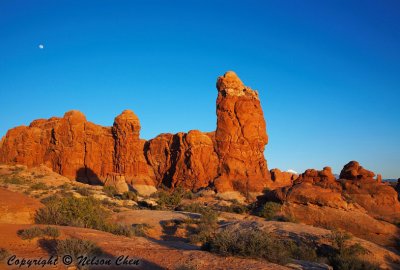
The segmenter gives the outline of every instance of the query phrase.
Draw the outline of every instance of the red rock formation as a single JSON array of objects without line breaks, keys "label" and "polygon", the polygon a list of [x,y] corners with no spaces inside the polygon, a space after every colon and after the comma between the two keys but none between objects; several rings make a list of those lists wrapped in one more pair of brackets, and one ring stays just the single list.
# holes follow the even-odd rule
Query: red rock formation
[{"label": "red rock formation", "polygon": [[299,175],[289,172],[283,172],[276,168],[271,170],[270,169],[271,179],[273,183],[272,185],[274,189],[277,188],[288,186],[291,186],[295,180],[299,177]]},{"label": "red rock formation", "polygon": [[191,189],[196,190],[203,187],[207,187],[216,176],[218,167],[218,157],[215,153],[213,139],[214,133],[203,133],[197,130],[193,130],[186,133],[179,133],[174,135],[170,134],[162,134],[149,141],[147,147],[146,156],[149,163],[153,168],[155,172],[156,181],[159,186],[162,183],[169,187],[175,187],[180,186]]},{"label": "red rock formation", "polygon": [[216,146],[216,151],[220,161],[219,168],[219,174],[215,181],[215,186],[219,192],[238,190],[244,192],[261,192],[267,185],[271,185],[271,179],[264,156],[264,152],[265,146],[268,142],[268,137],[266,131],[266,125],[257,92],[252,90],[244,85],[234,72],[228,72],[223,76],[219,77],[217,83],[218,94],[217,103],[217,129],[215,134]]},{"label": "red rock formation", "polygon": [[112,130],[115,148],[114,149],[114,172],[125,175],[126,181],[133,186],[138,185],[144,185],[155,186],[153,169],[148,164],[144,154],[144,146],[146,141],[139,138],[141,128],[139,119],[131,110],[125,110],[120,115],[115,118]]},{"label": "red rock formation", "polygon": [[102,127],[87,121],[84,115],[77,111],[67,112],[62,119],[54,117],[47,120],[42,119],[33,121],[29,127],[22,126],[9,130],[0,143],[0,163],[16,163],[31,166],[45,165],[68,178],[91,183],[104,183],[109,175],[121,175],[133,188],[144,189],[150,192],[155,190],[146,188],[163,185],[171,187],[182,186],[194,190],[215,184],[217,192],[235,191],[250,192],[261,192],[270,182],[270,176],[263,152],[268,141],[266,126],[257,92],[245,87],[235,73],[229,72],[218,79],[217,120],[217,129],[215,133],[203,133],[199,131],[191,131],[187,133],[169,134],[162,134],[149,141],[140,139],[140,121],[132,111],[126,110],[116,117],[112,127]]},{"label": "red rock formation", "polygon": [[356,161],[350,161],[349,163],[345,165],[340,174],[340,178],[342,179],[353,180],[358,180],[362,181],[367,180],[373,181],[373,177],[376,175],[371,171],[369,171],[365,169]]},{"label": "red rock formation", "polygon": [[397,192],[390,186],[377,180],[373,179],[374,173],[363,168],[358,162],[353,161],[344,166],[340,178],[337,182],[330,168],[326,167],[321,171],[311,169],[306,171],[295,180],[292,186],[277,189],[268,193],[266,199],[271,200],[278,201],[284,204],[284,208],[287,213],[298,220],[312,225],[334,227],[343,229],[361,237],[370,238],[377,243],[390,245],[394,243],[394,237],[400,234],[400,230],[388,222],[393,223],[400,219],[400,204]]},{"label": "red rock formation", "polygon": [[309,169],[299,176],[296,182],[307,182],[315,184],[316,183],[322,183],[320,182],[328,183],[335,183],[336,178],[335,177],[332,172],[332,169],[329,167],[324,167],[322,171],[320,171],[313,169]]}]

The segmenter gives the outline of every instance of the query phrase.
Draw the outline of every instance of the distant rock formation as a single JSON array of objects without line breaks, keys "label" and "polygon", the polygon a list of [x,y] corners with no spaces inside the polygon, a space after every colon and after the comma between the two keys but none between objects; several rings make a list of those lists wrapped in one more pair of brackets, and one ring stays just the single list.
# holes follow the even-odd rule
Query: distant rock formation
[{"label": "distant rock formation", "polygon": [[345,165],[340,174],[340,178],[342,179],[355,180],[362,181],[366,181],[371,180],[369,181],[374,181],[373,178],[376,174],[371,171],[369,171],[365,169],[356,161],[350,161],[349,163]]},{"label": "distant rock formation", "polygon": [[296,179],[298,179],[299,175],[289,172],[283,172],[280,170],[276,168],[270,171],[272,183],[272,188],[278,188],[287,186],[291,186]]},{"label": "distant rock formation", "polygon": [[400,204],[396,190],[388,184],[381,182],[379,178],[374,179],[375,174],[365,169],[356,161],[352,161],[345,165],[340,175],[341,179],[336,180],[330,168],[326,167],[321,171],[311,169],[307,170],[296,179],[291,186],[282,187],[271,191],[266,195],[266,199],[280,202],[284,204],[284,208],[287,214],[302,222],[312,225],[339,228],[346,230],[360,237],[370,239],[375,242],[386,245],[394,245],[396,237],[400,237],[400,229],[390,223],[396,223],[400,218]]},{"label": "distant rock formation", "polygon": [[172,188],[179,186],[194,190],[210,186],[220,193],[238,191],[244,194],[253,192],[260,193],[264,188],[273,185],[264,155],[264,149],[268,141],[266,125],[257,92],[245,86],[234,72],[228,72],[223,76],[219,77],[217,83],[218,94],[217,103],[217,128],[215,132],[205,133],[195,130],[186,133],[162,134],[148,141],[140,139],[140,121],[132,111],[126,110],[116,117],[112,127],[103,127],[87,121],[85,116],[80,111],[69,111],[61,118],[42,119],[33,121],[29,126],[22,126],[10,129],[0,143],[0,162],[22,164],[31,167],[43,164],[60,174],[69,178],[93,184],[104,184],[107,180],[120,183],[122,178],[133,188],[149,193],[154,192],[156,187],[163,185]]}]

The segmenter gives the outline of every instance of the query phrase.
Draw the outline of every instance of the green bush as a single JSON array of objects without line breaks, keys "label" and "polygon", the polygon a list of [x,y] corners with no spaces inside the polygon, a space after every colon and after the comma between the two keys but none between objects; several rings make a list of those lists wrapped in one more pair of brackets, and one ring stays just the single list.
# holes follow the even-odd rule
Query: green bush
[{"label": "green bush", "polygon": [[76,187],[76,192],[83,196],[90,196],[92,194],[90,190],[88,188],[84,187],[78,187],[77,189]]},{"label": "green bush", "polygon": [[45,208],[41,208],[36,212],[35,221],[39,224],[49,224],[65,226],[72,226],[99,229],[103,227],[105,220],[109,215],[107,211],[101,207],[99,207],[99,202],[91,197],[75,198],[76,197],[59,198],[55,196],[47,199]]},{"label": "green bush", "polygon": [[66,191],[71,190],[72,186],[68,183],[65,183],[57,187],[59,188]]},{"label": "green bush", "polygon": [[157,198],[157,203],[161,209],[173,209],[175,208],[181,203],[182,199],[182,194],[175,192],[170,192],[162,190],[161,190],[156,193]]},{"label": "green bush", "polygon": [[187,206],[186,207],[187,211],[194,212],[201,214],[199,220],[192,220],[197,226],[194,231],[194,232],[190,237],[190,241],[193,243],[204,243],[208,241],[210,237],[212,237],[218,227],[218,213],[212,209],[198,204],[192,204]]},{"label": "green bush", "polygon": [[36,183],[30,186],[30,189],[33,190],[47,190],[49,187],[45,184],[41,182],[37,182],[39,183]]},{"label": "green bush", "polygon": [[208,241],[203,247],[205,250],[225,256],[235,256],[264,259],[274,263],[285,264],[289,262],[291,255],[289,250],[283,241],[280,241],[264,231],[247,229],[245,230],[239,230],[227,229],[217,233],[212,237]]},{"label": "green bush", "polygon": [[221,210],[222,211],[231,213],[242,214],[249,212],[249,207],[240,203],[236,200],[233,200],[231,205],[222,207]]},{"label": "green bush", "polygon": [[59,236],[59,232],[57,228],[51,227],[49,226],[45,228],[36,227],[28,228],[30,229],[20,230],[18,231],[18,235],[21,239],[26,240],[30,240],[39,237],[47,236],[49,237],[56,238]]},{"label": "green bush", "polygon": [[17,233],[20,238],[24,240],[32,239],[37,237],[41,237],[43,234],[42,229],[38,227],[34,227],[32,228],[23,230],[19,230]]},{"label": "green bush", "polygon": [[147,230],[151,228],[150,224],[142,223],[140,224],[133,224],[132,227],[132,231],[134,236],[141,236],[143,237],[147,235]]},{"label": "green bush", "polygon": [[104,205],[106,207],[111,208],[119,205],[115,202],[114,202],[107,198],[105,198],[101,201],[102,205]]},{"label": "green bush", "polygon": [[11,253],[7,252],[9,251],[3,248],[0,248],[0,262],[2,262],[11,255],[9,254]]},{"label": "green bush", "polygon": [[75,262],[76,262],[78,257],[81,256],[86,256],[91,257],[102,254],[102,250],[95,244],[91,241],[73,238],[62,240],[57,240],[56,245],[56,254],[59,256],[69,255],[73,257]]},{"label": "green bush", "polygon": [[113,186],[104,186],[103,189],[103,191],[107,196],[112,197],[113,197],[118,194],[118,193],[115,187]]},{"label": "green bush", "polygon": [[333,231],[330,237],[334,251],[328,255],[328,259],[329,263],[333,266],[334,270],[374,270],[380,269],[378,266],[366,261],[360,259],[359,255],[365,254],[368,252],[359,244],[349,244],[348,241],[352,238],[349,234],[339,231]]},{"label": "green bush", "polygon": [[125,192],[123,193],[121,198],[124,200],[131,200],[136,201],[138,200],[137,197],[136,193],[135,193],[131,191],[127,191],[129,192]]},{"label": "green bush", "polygon": [[42,230],[44,235],[52,238],[55,238],[59,237],[60,233],[58,229],[54,227],[53,227],[48,226],[43,229]]},{"label": "green bush", "polygon": [[234,256],[254,258],[264,259],[268,261],[285,265],[293,259],[301,260],[314,261],[318,260],[316,249],[313,245],[302,243],[297,243],[291,240],[283,240],[276,237],[271,234],[259,229],[240,229],[242,230],[228,228],[215,234],[203,245],[203,249],[225,256]]},{"label": "green bush", "polygon": [[35,219],[36,223],[41,224],[49,224],[65,226],[71,226],[89,228],[103,231],[119,235],[130,236],[135,235],[134,229],[128,226],[121,225],[112,223],[108,221],[109,215],[110,217],[109,211],[102,207],[99,201],[91,197],[74,198],[76,197],[59,198],[58,196],[53,196],[41,201],[45,203],[45,207],[40,209],[36,212]]},{"label": "green bush", "polygon": [[24,181],[20,178],[13,176],[12,177],[8,177],[4,179],[4,183],[6,184],[10,184],[19,185],[24,184]]},{"label": "green bush", "polygon": [[282,205],[278,203],[272,202],[266,202],[258,212],[258,216],[271,220],[275,218],[278,214],[280,210]]}]

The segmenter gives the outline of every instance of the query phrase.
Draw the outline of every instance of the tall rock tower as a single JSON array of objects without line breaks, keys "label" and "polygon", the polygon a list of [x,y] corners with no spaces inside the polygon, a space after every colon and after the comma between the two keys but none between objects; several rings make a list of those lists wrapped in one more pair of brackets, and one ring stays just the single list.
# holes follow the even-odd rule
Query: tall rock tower
[{"label": "tall rock tower", "polygon": [[265,146],[268,142],[268,137],[266,131],[266,124],[260,102],[257,92],[245,86],[234,72],[230,71],[218,78],[217,83],[218,94],[217,103],[217,127],[215,135],[216,145],[216,151],[219,157],[219,174],[214,183],[218,191],[221,192],[234,190],[244,192],[261,192],[271,181],[270,175],[264,155]]}]

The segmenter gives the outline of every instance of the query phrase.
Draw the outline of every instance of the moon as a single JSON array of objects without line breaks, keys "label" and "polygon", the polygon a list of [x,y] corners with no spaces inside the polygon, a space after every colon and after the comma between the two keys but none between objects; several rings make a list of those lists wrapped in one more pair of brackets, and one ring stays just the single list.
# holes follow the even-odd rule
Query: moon
[{"label": "moon", "polygon": [[40,49],[44,49],[44,45],[43,44],[39,44],[38,47]]}]

